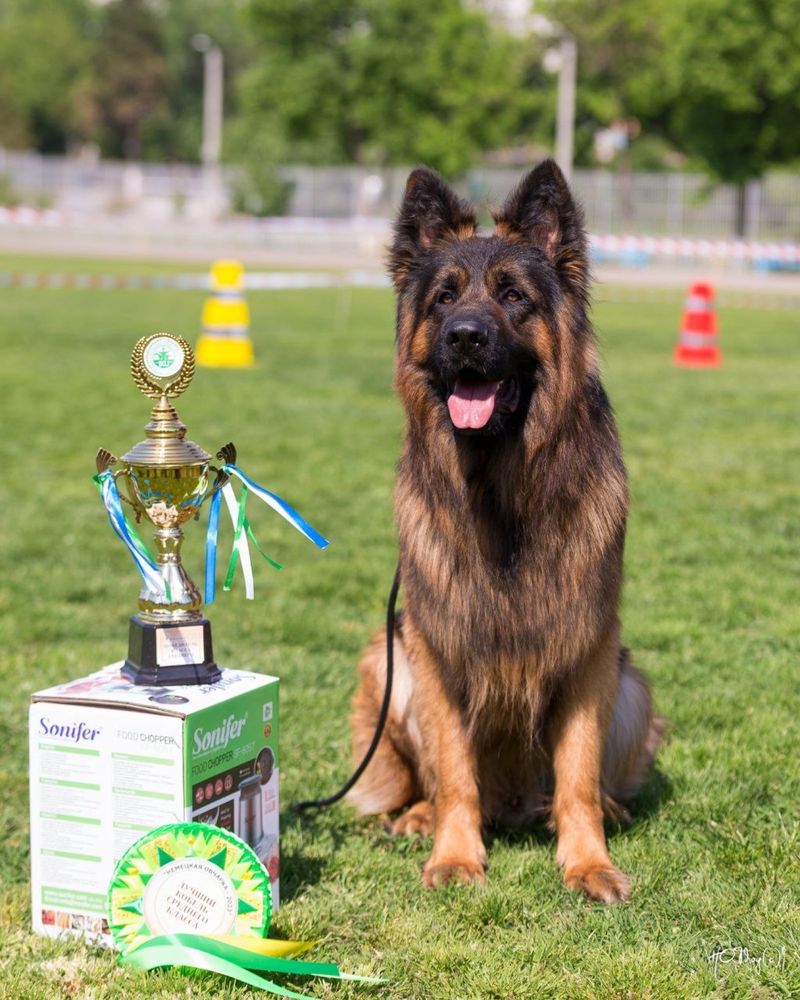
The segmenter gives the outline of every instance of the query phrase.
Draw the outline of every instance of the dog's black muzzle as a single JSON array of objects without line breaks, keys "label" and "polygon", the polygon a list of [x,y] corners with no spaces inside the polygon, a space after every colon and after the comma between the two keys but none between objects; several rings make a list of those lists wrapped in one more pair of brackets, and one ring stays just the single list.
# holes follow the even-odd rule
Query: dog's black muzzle
[{"label": "dog's black muzzle", "polygon": [[449,318],[443,326],[439,339],[437,358],[440,371],[447,378],[452,379],[467,368],[487,378],[500,378],[507,362],[507,351],[502,343],[498,328],[492,319],[477,313],[460,313]]}]

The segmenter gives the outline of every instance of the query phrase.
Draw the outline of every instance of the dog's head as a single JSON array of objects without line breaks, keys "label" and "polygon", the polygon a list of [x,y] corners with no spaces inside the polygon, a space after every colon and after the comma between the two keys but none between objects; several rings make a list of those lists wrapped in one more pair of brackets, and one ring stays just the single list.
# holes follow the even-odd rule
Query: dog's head
[{"label": "dog's head", "polygon": [[389,266],[397,292],[398,388],[411,418],[428,427],[433,420],[460,436],[515,434],[530,420],[543,426],[551,422],[595,365],[591,331],[586,318],[588,267],[582,216],[557,165],[547,160],[527,175],[495,216],[496,230],[489,236],[478,236],[476,214],[435,172],[421,166],[410,174],[395,230]]}]

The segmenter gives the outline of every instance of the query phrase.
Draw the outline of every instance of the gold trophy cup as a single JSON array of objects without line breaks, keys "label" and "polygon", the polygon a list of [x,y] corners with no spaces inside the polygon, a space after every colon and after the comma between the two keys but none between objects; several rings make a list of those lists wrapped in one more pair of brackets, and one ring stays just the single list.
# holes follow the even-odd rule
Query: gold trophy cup
[{"label": "gold trophy cup", "polygon": [[[213,658],[210,623],[201,613],[201,594],[181,563],[182,525],[191,518],[197,518],[203,502],[226,483],[228,475],[210,464],[211,455],[186,437],[186,430],[170,400],[184,392],[194,374],[195,362],[190,345],[181,337],[161,333],[142,338],[135,346],[131,358],[131,371],[135,384],[147,396],[156,400],[145,428],[145,437],[118,460],[106,449],[100,449],[95,460],[100,475],[110,470],[119,489],[120,499],[132,507],[138,524],[144,516],[154,527],[154,551],[156,570],[139,594],[138,612],[131,617],[128,655],[122,673],[135,683],[155,686],[212,683],[222,675]],[[235,462],[236,450],[230,442],[216,453],[222,464]]]}]

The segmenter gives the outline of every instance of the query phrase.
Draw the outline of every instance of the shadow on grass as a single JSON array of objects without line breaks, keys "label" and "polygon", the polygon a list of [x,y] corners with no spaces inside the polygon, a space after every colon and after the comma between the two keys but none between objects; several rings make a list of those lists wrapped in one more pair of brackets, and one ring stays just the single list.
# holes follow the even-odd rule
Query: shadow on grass
[{"label": "shadow on grass", "polygon": [[643,824],[658,813],[662,805],[673,796],[674,787],[670,778],[657,766],[653,766],[647,781],[629,807],[631,818],[630,822],[624,825],[622,829],[634,829]]},{"label": "shadow on grass", "polygon": [[[312,809],[298,813],[289,808],[282,811],[280,819],[281,843],[280,877],[281,883],[281,899],[287,902],[308,888],[320,882],[334,855],[354,829],[353,817],[336,808],[318,810]],[[308,833],[312,839],[323,831],[326,842],[324,855],[308,851],[308,843],[304,843],[303,833]]]},{"label": "shadow on grass", "polygon": [[[287,902],[322,881],[334,855],[347,839],[356,836],[362,837],[374,847],[390,843],[394,852],[401,854],[418,854],[426,856],[431,846],[430,838],[395,838],[372,817],[372,823],[357,819],[348,808],[335,807],[331,809],[313,810],[297,813],[290,808],[281,813],[282,848],[281,857],[281,897]],[[629,834],[647,823],[673,795],[673,781],[656,766],[636,798],[629,806],[630,820],[618,823],[606,821],[606,832],[609,840]],[[487,849],[499,845],[530,849],[554,845],[555,838],[543,819],[514,827],[491,826],[483,833]],[[320,834],[326,843],[322,853],[318,854]],[[315,847],[309,851],[310,844],[316,841]],[[304,838],[303,833],[309,834],[310,839]]]},{"label": "shadow on grass", "polygon": [[321,881],[323,876],[323,871],[329,864],[329,860],[317,857],[310,857],[301,852],[290,852],[281,855],[281,872],[280,876],[281,902],[285,903],[290,901],[301,893],[307,888],[315,885]]},{"label": "shadow on grass", "polygon": [[[656,766],[651,771],[647,781],[635,799],[628,805],[629,819],[618,822],[606,819],[605,828],[609,840],[625,835],[644,825],[658,813],[663,803],[669,800],[673,793],[673,784],[670,778]],[[492,826],[485,832],[485,841],[488,848],[497,843],[508,846],[543,846],[555,843],[555,834],[548,829],[545,818],[539,821],[512,827]]]}]

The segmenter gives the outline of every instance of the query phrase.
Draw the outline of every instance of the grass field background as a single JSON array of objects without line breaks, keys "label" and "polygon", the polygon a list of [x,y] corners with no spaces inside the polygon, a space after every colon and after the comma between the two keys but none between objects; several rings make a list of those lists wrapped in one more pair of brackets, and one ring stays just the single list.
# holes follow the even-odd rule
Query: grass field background
[{"label": "grass field background", "polygon": [[[393,304],[388,291],[343,289],[253,294],[250,299],[258,367],[248,371],[200,370],[178,408],[192,438],[211,451],[233,438],[244,469],[298,507],[334,544],[321,554],[261,505],[251,515],[259,539],[286,567],[282,574],[258,565],[255,602],[245,602],[240,583],[213,606],[215,652],[221,663],[276,673],[282,678],[282,907],[272,926],[275,936],[319,939],[316,956],[340,963],[345,970],[386,976],[383,988],[294,980],[286,984],[315,996],[393,998],[620,998],[765,998],[800,996],[800,720],[798,577],[800,314],[788,312],[722,311],[724,366],[720,371],[684,371],[670,365],[678,314],[669,306],[602,305],[595,311],[606,381],[620,424],[633,491],[623,613],[625,640],[652,681],[657,707],[672,720],[672,736],[626,830],[610,830],[612,857],[633,880],[633,899],[625,906],[605,910],[565,891],[555,865],[553,840],[543,830],[489,836],[490,880],[485,888],[423,889],[419,873],[430,844],[392,841],[377,820],[358,820],[347,806],[299,819],[287,811],[293,799],[332,792],[349,773],[348,705],[358,652],[381,620],[396,557],[390,497],[403,420],[391,390]],[[113,956],[73,942],[55,943],[30,935],[26,712],[31,691],[96,669],[122,656],[139,577],[108,525],[91,481],[98,445],[120,453],[140,438],[149,407],[127,376],[128,353],[138,336],[163,329],[196,338],[202,293],[12,289],[0,295],[1,444],[0,709],[0,995],[18,998],[248,997],[252,992],[207,975],[133,973],[117,967]],[[189,524],[185,553],[191,574],[200,578],[203,528]],[[712,965],[708,957],[718,948],[746,948],[752,961]],[[102,262],[83,262],[82,269],[102,271]]]}]

